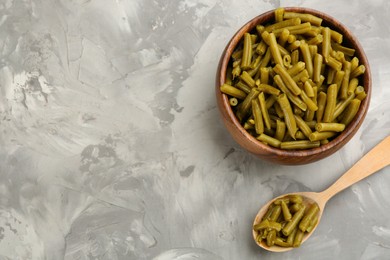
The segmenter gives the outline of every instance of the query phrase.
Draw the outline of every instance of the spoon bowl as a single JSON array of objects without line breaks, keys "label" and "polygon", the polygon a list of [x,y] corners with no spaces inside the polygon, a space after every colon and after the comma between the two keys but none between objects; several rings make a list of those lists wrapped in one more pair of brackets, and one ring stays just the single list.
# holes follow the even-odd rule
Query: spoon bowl
[{"label": "spoon bowl", "polygon": [[[390,164],[390,156],[388,156],[390,152],[390,136],[388,136],[362,158],[349,170],[327,189],[321,192],[297,192],[281,195],[271,200],[262,207],[257,214],[254,220],[254,225],[258,224],[261,222],[269,207],[276,200],[291,195],[298,195],[302,196],[304,205],[308,208],[308,205],[315,203],[318,205],[319,209],[318,216],[318,220],[311,232],[305,233],[301,243],[304,243],[313,233],[320,222],[326,204],[334,195],[385,167]],[[253,237],[257,245],[269,251],[276,252],[284,252],[292,249],[295,247],[281,247],[276,245],[268,247],[265,242],[257,240],[258,231],[252,230]]]}]

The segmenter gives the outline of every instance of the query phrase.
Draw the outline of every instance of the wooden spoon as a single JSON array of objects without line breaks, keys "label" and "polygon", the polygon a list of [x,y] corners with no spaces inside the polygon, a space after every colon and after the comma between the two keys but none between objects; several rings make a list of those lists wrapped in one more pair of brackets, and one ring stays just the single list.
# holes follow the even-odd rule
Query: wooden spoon
[{"label": "wooden spoon", "polygon": [[[321,192],[301,192],[285,194],[273,199],[264,205],[259,211],[254,220],[254,225],[260,223],[264,214],[265,214],[270,205],[277,199],[283,197],[294,194],[301,195],[303,198],[303,203],[306,204],[317,203],[319,210],[318,222],[314,228],[310,233],[306,233],[302,241],[302,243],[308,239],[317,227],[322,215],[323,211],[328,200],[341,191],[367,177],[390,164],[390,136],[388,136],[357,162],[354,166],[338,179],[335,183],[325,190]],[[294,247],[267,246],[264,240],[261,242],[256,241],[257,232],[253,230],[253,238],[259,246],[269,251],[276,252],[282,252],[291,250]]]}]

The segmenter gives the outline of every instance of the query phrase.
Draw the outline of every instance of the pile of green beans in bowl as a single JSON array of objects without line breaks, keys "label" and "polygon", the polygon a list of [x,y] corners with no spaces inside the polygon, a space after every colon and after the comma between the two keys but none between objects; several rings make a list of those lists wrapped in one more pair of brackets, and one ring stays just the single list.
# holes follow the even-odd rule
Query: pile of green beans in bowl
[{"label": "pile of green beans in bowl", "polygon": [[328,143],[345,129],[358,112],[361,102],[366,96],[365,89],[360,85],[366,67],[359,63],[359,59],[355,55],[355,49],[343,45],[343,35],[335,30],[322,25],[322,19],[310,14],[291,12],[287,12],[283,8],[275,9],[275,19],[273,23],[257,25],[254,31],[245,34],[231,56],[227,70],[225,83],[219,89],[228,96],[230,105],[237,118],[245,130],[261,142],[276,148],[291,150],[315,148]]}]

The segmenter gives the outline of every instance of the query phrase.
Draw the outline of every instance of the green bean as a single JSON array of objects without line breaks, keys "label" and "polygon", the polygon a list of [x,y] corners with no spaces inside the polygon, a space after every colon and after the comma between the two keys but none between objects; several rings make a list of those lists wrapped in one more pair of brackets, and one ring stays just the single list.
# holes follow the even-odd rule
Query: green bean
[{"label": "green bean", "polygon": [[279,205],[277,205],[273,207],[273,209],[272,213],[270,217],[270,221],[271,221],[275,222],[279,217],[281,214],[281,206]]},{"label": "green bean", "polygon": [[273,30],[273,34],[274,33],[276,37],[280,37],[279,36],[284,29],[288,29],[291,34],[303,34],[311,30],[311,26],[309,22],[305,22],[307,23],[302,23],[297,25],[291,26],[286,26],[288,27]]},{"label": "green bean", "polygon": [[328,61],[329,56],[330,58],[331,42],[331,35],[330,28],[326,27],[324,28],[323,29],[323,34],[322,51],[322,55],[326,64]]},{"label": "green bean", "polygon": [[349,83],[348,88],[347,94],[348,96],[354,93],[357,87],[359,82],[357,78],[352,78]]},{"label": "green bean", "polygon": [[260,64],[260,68],[265,67],[267,67],[269,62],[270,62],[271,58],[271,52],[270,48],[267,48],[267,49]]},{"label": "green bean", "polygon": [[322,19],[313,15],[309,14],[300,13],[294,12],[284,12],[284,19],[289,19],[300,18],[301,20],[305,22],[309,22],[314,25],[320,26],[322,22]]},{"label": "green bean", "polygon": [[326,64],[330,67],[337,71],[342,69],[342,63],[331,56],[329,55],[327,59],[325,61]]},{"label": "green bean", "polygon": [[345,74],[343,78],[339,94],[339,96],[341,99],[345,99],[347,98],[348,90],[350,79],[351,67],[351,63],[347,61],[346,60],[343,64],[343,68],[345,72]]},{"label": "green bean", "polygon": [[299,224],[299,229],[303,232],[305,232],[309,226],[311,221],[315,215],[317,215],[319,211],[319,207],[318,207],[317,203],[312,203],[303,217]]},{"label": "green bean", "polygon": [[351,71],[355,70],[359,65],[359,59],[357,57],[353,57],[351,61]]},{"label": "green bean", "polygon": [[245,33],[244,36],[243,55],[242,53],[241,67],[244,71],[245,70],[250,68],[251,59],[252,57],[252,41],[251,36],[249,33]]},{"label": "green bean", "polygon": [[276,100],[276,96],[270,95],[272,96],[269,96],[266,100],[266,108],[269,109],[275,104]]},{"label": "green bean", "polygon": [[291,65],[291,56],[289,55],[285,55],[282,57],[283,61],[283,65],[287,68],[289,68]]},{"label": "green bean", "polygon": [[324,140],[320,140],[320,144],[323,145],[327,144],[328,142],[329,144],[329,140],[327,139],[322,139]]},{"label": "green bean", "polygon": [[252,114],[254,118],[255,125],[255,129],[257,134],[260,134],[264,132],[264,126],[262,114],[260,107],[259,101],[258,99],[254,99],[253,101],[252,99]]},{"label": "green bean", "polygon": [[269,32],[271,32],[277,29],[283,29],[287,27],[301,24],[301,19],[299,18],[294,18],[292,19],[287,19],[283,21],[275,23],[271,25],[265,27],[265,30]]},{"label": "green bean", "polygon": [[243,50],[241,49],[242,50],[237,50],[233,52],[231,56],[233,59],[233,60],[237,60],[242,58]]},{"label": "green bean", "polygon": [[287,71],[289,75],[293,77],[294,76],[298,74],[300,72],[305,69],[305,63],[300,61],[298,62],[290,68]]},{"label": "green bean", "polygon": [[229,104],[234,107],[235,106],[237,106],[238,102],[237,98],[231,97],[233,98],[229,98]]},{"label": "green bean", "polygon": [[[259,55],[255,56],[254,54],[253,60],[250,66],[250,71],[252,71],[257,68],[259,68],[260,64],[260,63],[262,56]],[[251,76],[255,74],[256,72],[253,73],[253,71]]]},{"label": "green bean", "polygon": [[345,129],[345,125],[340,123],[317,123],[315,127],[315,129],[319,132],[325,132],[329,131],[334,132],[341,132]]},{"label": "green bean", "polygon": [[269,80],[269,69],[265,67],[261,68],[260,69],[260,82],[264,84],[268,84]]},{"label": "green bean", "polygon": [[261,56],[264,55],[267,49],[267,44],[263,41],[265,40],[261,40],[259,44],[256,47],[255,52],[259,55]]},{"label": "green bean", "polygon": [[309,137],[312,132],[310,128],[306,123],[300,116],[296,115],[295,114],[295,119],[298,127],[307,138],[309,138]]},{"label": "green bean", "polygon": [[293,245],[286,242],[280,237],[276,237],[274,244],[282,247],[290,247]]},{"label": "green bean", "polygon": [[285,141],[280,144],[280,148],[282,149],[291,150],[299,150],[315,148],[320,146],[320,142],[312,142],[308,140],[301,140],[297,141]]},{"label": "green bean", "polygon": [[290,44],[294,42],[294,40],[295,42],[297,38],[296,37],[296,36],[290,33],[290,35],[288,37],[287,42]]},{"label": "green bean", "polygon": [[319,34],[317,35],[306,42],[310,45],[316,45],[321,44],[323,40],[323,35],[321,34]]},{"label": "green bean", "polygon": [[280,231],[282,227],[281,224],[275,221],[270,221],[269,219],[265,219],[258,224],[254,225],[253,229],[256,231],[258,231],[264,229],[273,229],[277,231]]},{"label": "green bean", "polygon": [[301,93],[301,89],[298,87],[296,83],[293,79],[288,73],[287,71],[282,65],[278,64],[274,67],[274,71],[280,76],[287,87],[294,95],[298,95]]},{"label": "green bean", "polygon": [[360,92],[357,96],[356,94],[356,99],[357,99],[361,101],[366,98],[367,94],[364,90],[363,92]]},{"label": "green bean", "polygon": [[291,106],[286,95],[287,94],[282,94],[278,96],[277,100],[282,110],[284,115],[285,121],[289,134],[294,138],[297,130],[296,122],[294,116],[292,112]]},{"label": "green bean", "polygon": [[307,106],[299,97],[294,95],[287,87],[284,83],[280,75],[276,75],[274,78],[274,81],[283,93],[285,93],[290,101],[301,109],[305,111],[306,111],[307,107]]},{"label": "green bean", "polygon": [[261,36],[262,32],[264,32],[265,28],[263,25],[256,25],[256,30],[258,35]]},{"label": "green bean", "polygon": [[263,220],[269,220],[273,211],[273,207],[275,206],[271,205],[270,206],[267,211],[265,215],[263,216]]},{"label": "green bean", "polygon": [[341,45],[337,43],[332,43],[331,45],[333,50],[337,51],[341,51],[343,53],[348,56],[353,56],[355,52],[355,49],[346,47]]},{"label": "green bean", "polygon": [[306,232],[311,233],[309,232],[313,232],[312,231],[318,222],[318,214],[314,216],[310,222],[310,224],[308,228],[307,227]]},{"label": "green bean", "polygon": [[264,97],[264,92],[260,92],[260,95],[259,93],[258,98],[264,122],[265,125],[267,129],[271,129],[270,120],[268,111],[266,107],[265,96]]},{"label": "green bean", "polygon": [[273,32],[269,33],[266,31],[265,31],[262,33],[262,37],[269,47],[272,56],[276,64],[281,64],[279,65],[283,66],[283,62],[279,47],[278,46],[275,35]]},{"label": "green bean", "polygon": [[243,71],[240,77],[240,79],[244,82],[250,87],[252,88],[255,87],[255,80],[247,73],[249,72]]},{"label": "green bean", "polygon": [[280,90],[267,84],[260,84],[258,87],[259,90],[264,92],[265,93],[269,94],[276,95],[276,96],[280,94]]},{"label": "green bean", "polygon": [[274,108],[276,113],[279,118],[284,118],[284,115],[282,110],[279,104],[279,103],[276,102],[274,105]]},{"label": "green bean", "polygon": [[289,204],[289,199],[288,197],[285,197],[277,199],[272,203],[276,205],[281,205],[282,201],[283,201],[287,204]]},{"label": "green bean", "polygon": [[241,121],[246,117],[250,110],[251,108],[253,98],[254,100],[259,94],[259,92],[256,88],[252,88],[251,91],[242,102],[237,112],[238,119]]},{"label": "green bean", "polygon": [[265,134],[260,134],[256,139],[265,143],[270,144],[268,145],[272,146],[276,148],[279,148],[280,147],[280,143],[281,143],[279,140]]},{"label": "green bean", "polygon": [[283,227],[282,232],[285,236],[287,236],[298,226],[299,222],[302,218],[304,214],[305,210],[306,207],[304,205],[292,216],[291,221],[290,221]]},{"label": "green bean", "polygon": [[290,34],[289,30],[285,29],[283,29],[282,33],[280,35],[278,40],[278,44],[281,46],[285,46],[285,44],[287,41],[288,37]]},{"label": "green bean", "polygon": [[220,88],[221,92],[222,92],[228,95],[241,99],[245,99],[247,95],[245,92],[232,86],[227,84],[223,84]]},{"label": "green bean", "polygon": [[279,120],[277,120],[276,123],[276,127],[275,136],[274,136],[276,140],[282,141],[286,131],[286,125],[283,121]]},{"label": "green bean", "polygon": [[295,41],[288,45],[286,49],[291,52],[293,52],[293,51],[298,49],[301,46],[302,42],[298,40]]},{"label": "green bean", "polygon": [[305,69],[293,77],[293,79],[295,82],[302,81],[303,78],[308,78],[309,76],[308,71]]},{"label": "green bean", "polygon": [[274,12],[275,16],[275,20],[276,22],[280,22],[283,21],[284,12],[284,8],[280,7],[276,9],[275,10]]},{"label": "green bean", "polygon": [[341,101],[336,105],[335,110],[333,116],[333,120],[334,120],[344,111],[351,101],[355,98],[355,94],[353,93],[350,95],[349,95],[347,99]]},{"label": "green bean", "polygon": [[301,208],[302,204],[300,203],[294,203],[294,204],[290,206],[290,212],[294,213],[296,212]]},{"label": "green bean", "polygon": [[336,31],[332,30],[330,30],[331,38],[334,41],[338,44],[341,44],[343,40],[343,35]]},{"label": "green bean", "polygon": [[327,75],[327,84],[332,84],[334,82],[334,78],[336,73],[336,72],[337,71],[332,68],[328,68]]},{"label": "green bean", "polygon": [[286,242],[287,243],[291,246],[293,245],[294,239],[298,230],[298,227],[297,227],[289,234],[291,235],[288,235]]},{"label": "green bean", "polygon": [[308,109],[313,111],[317,111],[318,110],[318,106],[315,104],[313,100],[306,95],[305,91],[302,91],[300,95],[300,96],[303,101],[307,106]]},{"label": "green bean", "polygon": [[315,53],[316,55],[318,52],[318,46],[316,45],[308,45],[310,54],[312,60],[314,60]]},{"label": "green bean", "polygon": [[292,194],[288,196],[288,197],[290,201],[290,202],[295,203],[301,204],[303,201],[303,197],[300,195],[296,194]]},{"label": "green bean", "polygon": [[298,63],[299,61],[299,51],[296,49],[292,51],[291,56],[291,64],[294,65]]},{"label": "green bean", "polygon": [[323,92],[320,92],[318,96],[317,101],[318,110],[316,112],[317,122],[321,122],[322,120],[325,109],[327,98],[327,94]]},{"label": "green bean", "polygon": [[283,56],[288,55],[291,53],[285,49],[285,48],[278,44],[277,45],[279,50],[282,57],[282,61],[283,60]]},{"label": "green bean", "polygon": [[313,142],[322,140],[330,138],[334,136],[335,134],[336,136],[336,132],[319,132],[315,131],[317,132],[312,132],[309,137],[310,141]]},{"label": "green bean", "polygon": [[306,140],[307,139],[305,135],[299,130],[298,130],[295,135],[295,139],[298,140]]},{"label": "green bean", "polygon": [[327,123],[332,121],[333,120],[333,116],[335,109],[337,98],[337,85],[335,84],[333,84],[329,86],[327,92],[327,99],[322,121]]},{"label": "green bean", "polygon": [[266,241],[267,246],[271,247],[272,246],[274,245],[276,237],[276,231],[274,230],[272,230],[268,233]]},{"label": "green bean", "polygon": [[225,84],[229,85],[233,85],[232,82],[232,67],[228,67],[226,73]]},{"label": "green bean", "polygon": [[233,80],[241,74],[241,67],[239,66],[237,66],[233,68],[232,71],[232,76]]},{"label": "green bean", "polygon": [[304,233],[303,231],[302,233],[302,231],[298,229],[294,239],[293,246],[295,248],[300,246],[303,239]]},{"label": "green bean", "polygon": [[[305,121],[312,121],[314,119],[315,113],[316,111],[308,109],[307,111],[306,109],[305,117]],[[312,87],[313,97],[311,97],[311,98],[313,102],[313,103],[317,105],[317,109],[318,111],[317,98],[318,87],[316,86],[314,87]]]},{"label": "green bean", "polygon": [[350,77],[351,78],[355,78],[361,75],[365,72],[365,66],[363,65],[361,65],[359,66],[351,72]]},{"label": "green bean", "polygon": [[337,86],[337,90],[339,93],[339,90],[342,84],[343,80],[345,76],[345,71],[339,70],[341,71],[336,71],[335,78],[334,76],[333,84],[336,84]]},{"label": "green bean", "polygon": [[284,219],[287,221],[291,220],[292,216],[287,205],[283,199],[281,202],[281,206]]},{"label": "green bean", "polygon": [[353,119],[357,113],[359,109],[361,102],[360,100],[355,98],[355,99],[352,100],[348,106],[343,117],[341,121],[342,124],[348,125]]},{"label": "green bean", "polygon": [[251,87],[250,87],[243,82],[242,81],[238,81],[235,85],[235,87],[241,90],[247,94],[250,93],[251,89]]},{"label": "green bean", "polygon": [[313,81],[317,83],[318,82],[320,81],[321,72],[322,62],[323,64],[323,59],[322,55],[317,53],[314,57],[313,68]]}]

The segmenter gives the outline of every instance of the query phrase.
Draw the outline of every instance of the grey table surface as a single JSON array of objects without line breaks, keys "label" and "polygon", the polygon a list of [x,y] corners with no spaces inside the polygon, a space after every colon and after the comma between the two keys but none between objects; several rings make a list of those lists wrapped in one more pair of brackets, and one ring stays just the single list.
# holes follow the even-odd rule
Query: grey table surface
[{"label": "grey table surface", "polygon": [[[260,206],[274,196],[293,191],[320,191],[326,188],[378,142],[390,133],[390,2],[385,0],[362,1],[308,0],[281,1],[263,0],[181,0],[1,0],[0,9],[0,259],[159,259],[390,259],[390,168],[385,169],[344,191],[329,202],[320,225],[310,240],[298,249],[282,254],[268,253],[257,247],[251,237],[252,220]],[[214,83],[217,64],[223,49],[231,36],[248,20],[259,14],[280,6],[302,6],[314,8],[332,15],[352,30],[363,46],[372,68],[373,88],[371,104],[365,121],[353,139],[337,153],[317,163],[295,167],[270,164],[247,153],[235,143],[221,123],[214,95]]]}]

